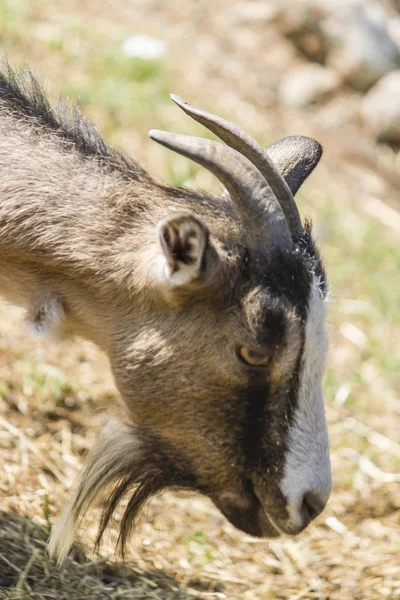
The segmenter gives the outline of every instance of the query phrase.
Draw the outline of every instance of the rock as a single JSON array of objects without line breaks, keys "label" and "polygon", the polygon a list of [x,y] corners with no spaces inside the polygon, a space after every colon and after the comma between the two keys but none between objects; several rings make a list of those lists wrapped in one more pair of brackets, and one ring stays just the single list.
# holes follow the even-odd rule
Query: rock
[{"label": "rock", "polygon": [[309,59],[337,70],[343,79],[358,91],[366,91],[382,76],[400,66],[400,19],[397,13],[378,0],[295,0],[270,0],[275,7],[275,14],[272,20],[279,32],[289,39],[303,55]]},{"label": "rock", "polygon": [[367,93],[362,102],[361,109],[361,115],[365,123],[374,133],[378,140],[394,143],[400,143],[400,69],[390,73],[385,76]]},{"label": "rock", "polygon": [[[381,4],[374,0],[335,0],[334,8],[321,24],[322,31],[331,45],[326,60],[327,65],[339,72],[345,81],[358,90],[366,91],[379,79],[384,75],[400,65],[400,49],[391,33],[393,29],[393,20]],[[325,0],[325,6],[327,10],[334,0]]]},{"label": "rock", "polygon": [[274,23],[278,31],[292,42],[297,49],[308,59],[319,63],[324,62],[326,54],[326,41],[320,27],[320,22],[325,15],[323,10],[314,2],[306,2],[302,1],[296,3],[284,1],[279,3],[279,10],[274,19]]},{"label": "rock", "polygon": [[316,64],[308,64],[292,68],[286,73],[281,82],[279,89],[279,96],[282,102],[288,105],[297,106],[304,106],[321,101],[339,87],[340,83],[340,78],[336,72],[332,70]]},{"label": "rock", "polygon": [[239,25],[244,25],[266,23],[273,21],[279,13],[279,6],[273,2],[269,2],[264,3],[257,0],[246,0],[241,2],[233,4],[231,13],[233,16],[235,22]]}]

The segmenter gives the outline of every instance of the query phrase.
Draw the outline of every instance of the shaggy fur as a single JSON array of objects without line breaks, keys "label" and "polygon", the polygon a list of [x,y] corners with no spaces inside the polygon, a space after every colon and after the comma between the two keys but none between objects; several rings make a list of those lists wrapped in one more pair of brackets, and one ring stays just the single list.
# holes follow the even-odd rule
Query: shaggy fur
[{"label": "shaggy fur", "polygon": [[173,460],[173,452],[161,440],[142,435],[140,429],[128,423],[119,423],[111,422],[88,456],[75,491],[64,514],[55,526],[49,546],[50,553],[64,557],[72,543],[80,523],[91,506],[103,506],[96,543],[98,548],[108,524],[122,500],[129,494],[129,500],[122,517],[117,547],[123,557],[126,553],[126,545],[137,517],[144,504],[151,498],[162,491],[177,488],[196,489],[195,483],[187,473],[190,468],[186,465],[182,465],[178,459]]},{"label": "shaggy fur", "polygon": [[84,157],[94,157],[108,169],[117,171],[124,177],[131,179],[144,175],[144,171],[138,164],[122,153],[110,147],[103,139],[97,127],[89,120],[83,116],[78,105],[73,105],[61,100],[56,107],[52,107],[38,81],[33,74],[30,69],[13,70],[8,64],[0,74],[0,98],[5,108],[17,119],[22,119],[43,130],[52,131],[62,139],[67,144],[74,148]]}]

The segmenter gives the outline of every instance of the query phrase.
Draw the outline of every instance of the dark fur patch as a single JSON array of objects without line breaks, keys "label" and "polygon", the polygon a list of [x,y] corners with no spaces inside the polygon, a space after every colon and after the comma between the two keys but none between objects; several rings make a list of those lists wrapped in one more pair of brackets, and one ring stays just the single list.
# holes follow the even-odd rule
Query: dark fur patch
[{"label": "dark fur patch", "polygon": [[42,87],[29,68],[18,70],[11,68],[7,63],[0,71],[0,100],[16,117],[25,119],[31,127],[35,125],[54,133],[72,146],[84,157],[96,158],[109,170],[118,171],[124,178],[133,179],[146,176],[145,171],[134,161],[124,154],[110,147],[103,139],[97,127],[88,119],[83,117],[79,105],[61,101],[56,107],[52,107]]},{"label": "dark fur patch", "polygon": [[[246,418],[243,426],[242,445],[250,470],[259,469],[264,470],[273,469],[273,479],[279,479],[283,465],[286,435],[296,409],[301,366],[302,352],[301,348],[294,370],[289,380],[271,394],[267,379],[257,374],[250,378],[248,387],[244,395],[243,401],[246,407]],[[326,278],[321,259],[312,237],[311,224],[306,223],[303,235],[296,241],[295,250],[290,254],[278,251],[271,258],[266,266],[262,278],[262,286],[267,288],[271,296],[271,306],[265,314],[265,326],[260,328],[259,341],[267,347],[272,347],[282,342],[285,330],[284,305],[294,308],[301,320],[302,336],[304,344],[306,322],[313,275],[319,279],[321,292],[325,296],[327,292]]]},{"label": "dark fur patch", "polygon": [[304,232],[302,236],[294,240],[301,253],[304,263],[308,269],[318,280],[321,293],[324,298],[327,296],[328,291],[328,287],[326,275],[321,256],[312,235],[312,224],[310,220],[306,220],[304,224]]},{"label": "dark fur patch", "polygon": [[255,469],[262,458],[263,451],[262,448],[262,441],[265,435],[265,410],[269,394],[269,387],[267,381],[259,376],[255,375],[249,386],[242,395],[243,397],[241,400],[246,408],[245,417],[242,432],[242,445],[246,462],[246,471],[251,473]]},{"label": "dark fur patch", "polygon": [[259,274],[262,286],[269,290],[272,298],[277,298],[277,305],[281,306],[282,299],[286,300],[296,311],[304,322],[308,312],[308,304],[313,275],[318,279],[321,292],[324,298],[327,293],[327,282],[325,272],[320,255],[312,236],[311,222],[306,222],[303,235],[294,240],[294,250],[290,253],[286,253],[279,250],[272,255],[263,269],[263,273]]},{"label": "dark fur patch", "polygon": [[273,358],[275,351],[284,341],[286,337],[286,330],[287,324],[285,314],[281,304],[279,304],[270,307],[264,317],[264,322],[260,328],[258,339],[259,344],[269,349],[271,358]]},{"label": "dark fur patch", "polygon": [[259,376],[254,376],[243,396],[243,401],[246,407],[246,418],[243,425],[242,436],[242,445],[249,472],[270,473],[269,478],[271,482],[279,480],[282,475],[282,471],[284,464],[285,442],[287,432],[293,419],[294,412],[297,405],[297,400],[300,372],[301,356],[302,352],[300,352],[295,368],[289,379],[272,393],[267,381]]},{"label": "dark fur patch", "polygon": [[275,252],[271,257],[267,268],[262,277],[262,285],[269,290],[272,300],[276,299],[278,304],[282,305],[282,300],[286,300],[286,304],[294,308],[303,321],[306,319],[312,278],[312,273],[307,263],[304,259],[302,251],[296,247],[296,250],[290,254],[279,251]]}]

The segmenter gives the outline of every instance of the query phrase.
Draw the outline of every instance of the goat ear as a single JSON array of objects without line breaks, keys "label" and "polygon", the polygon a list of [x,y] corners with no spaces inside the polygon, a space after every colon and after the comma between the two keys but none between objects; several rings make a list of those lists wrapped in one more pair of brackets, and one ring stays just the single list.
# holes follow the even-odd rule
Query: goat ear
[{"label": "goat ear", "polygon": [[301,185],[314,169],[320,160],[322,153],[322,146],[314,139],[303,136],[291,136],[282,139],[267,147],[265,151],[287,183],[293,195],[297,192]]},{"label": "goat ear", "polygon": [[158,236],[164,259],[163,272],[164,282],[173,287],[183,286],[203,278],[210,266],[209,264],[211,257],[207,251],[209,247],[209,233],[205,224],[197,217],[189,213],[176,213],[161,220],[158,225]]}]

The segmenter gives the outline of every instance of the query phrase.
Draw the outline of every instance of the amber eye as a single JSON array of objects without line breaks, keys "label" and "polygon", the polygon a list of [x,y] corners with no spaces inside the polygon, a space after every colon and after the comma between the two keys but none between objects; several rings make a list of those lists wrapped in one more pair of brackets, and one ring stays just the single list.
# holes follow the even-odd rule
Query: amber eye
[{"label": "amber eye", "polygon": [[247,364],[251,366],[260,367],[264,367],[268,365],[270,361],[270,356],[263,352],[259,350],[255,350],[246,346],[242,346],[239,350],[239,358]]}]

